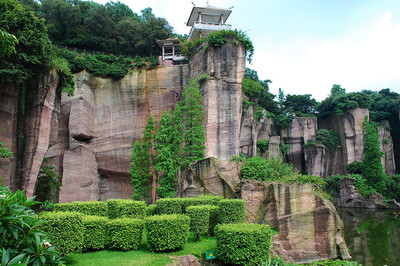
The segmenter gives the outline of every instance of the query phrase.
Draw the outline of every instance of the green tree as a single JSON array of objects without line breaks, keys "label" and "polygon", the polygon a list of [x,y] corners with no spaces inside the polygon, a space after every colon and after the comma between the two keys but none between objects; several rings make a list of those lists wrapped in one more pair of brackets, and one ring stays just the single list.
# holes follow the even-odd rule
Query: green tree
[{"label": "green tree", "polygon": [[375,189],[380,193],[384,193],[384,188],[387,177],[383,170],[381,159],[383,155],[380,149],[379,137],[377,131],[375,124],[373,122],[369,122],[367,116],[362,125],[364,133],[363,139],[364,143],[363,176],[366,180],[367,185]]},{"label": "green tree", "polygon": [[131,161],[131,168],[130,172],[132,185],[134,189],[133,195],[132,197],[136,200],[146,200],[148,197],[148,193],[150,182],[151,175],[149,175],[150,169],[150,165],[149,158],[145,156],[145,152],[142,146],[140,141],[136,141],[134,146],[132,150]]},{"label": "green tree", "polygon": [[152,116],[150,116],[147,121],[147,123],[144,129],[143,134],[142,143],[142,147],[144,151],[144,155],[146,159],[149,163],[149,174],[151,190],[151,200],[152,204],[155,204],[156,198],[156,190],[157,182],[156,184],[157,176],[157,175],[154,169],[156,155],[155,152],[155,129],[154,120]]},{"label": "green tree", "polygon": [[35,73],[47,67],[47,65],[50,60],[50,51],[51,47],[43,19],[38,19],[32,11],[28,11],[18,1],[12,0],[0,0],[0,29],[14,36],[19,41],[15,46],[16,54],[10,55],[1,53],[0,58],[0,77],[8,81],[18,81],[22,82],[31,77]]},{"label": "green tree", "polygon": [[18,41],[15,36],[6,32],[7,31],[0,30],[0,54],[5,56],[9,56],[16,53],[15,46],[17,43],[18,45]]},{"label": "green tree", "polygon": [[48,165],[48,158],[46,158],[43,163],[39,172],[38,179],[36,187],[36,199],[43,202],[46,201],[50,201],[57,204],[59,197],[59,190],[62,185],[61,181],[62,177],[54,172],[55,167],[52,165]]},{"label": "green tree", "polygon": [[184,89],[182,97],[182,101],[180,103],[183,115],[184,127],[184,143],[182,163],[182,168],[186,169],[192,162],[203,159],[205,155],[205,129],[203,124],[203,120],[204,112],[201,105],[202,97],[199,88],[199,83],[202,79],[200,78],[190,80],[188,84]]},{"label": "green tree", "polygon": [[283,104],[286,111],[287,112],[295,113],[298,115],[314,115],[317,103],[316,99],[311,98],[312,94],[298,95],[293,95],[287,94],[285,100]]},{"label": "green tree", "polygon": [[159,124],[159,128],[155,136],[157,155],[155,169],[160,173],[157,190],[157,195],[162,198],[167,197],[173,197],[176,195],[177,173],[180,167],[180,161],[182,149],[181,150],[182,142],[182,131],[183,127],[182,122],[182,115],[178,104],[173,115],[169,110],[162,114]]}]

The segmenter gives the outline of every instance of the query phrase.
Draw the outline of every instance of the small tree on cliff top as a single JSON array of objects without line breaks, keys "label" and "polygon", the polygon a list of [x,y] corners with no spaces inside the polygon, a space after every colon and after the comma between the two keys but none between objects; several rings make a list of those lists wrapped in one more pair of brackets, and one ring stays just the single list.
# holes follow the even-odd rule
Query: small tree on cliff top
[{"label": "small tree on cliff top", "polygon": [[203,123],[204,112],[201,105],[202,97],[199,88],[199,82],[210,77],[206,76],[202,76],[198,78],[190,80],[188,85],[185,87],[180,104],[183,112],[184,130],[184,145],[182,161],[182,168],[186,169],[192,162],[203,159],[205,155],[205,130]]}]

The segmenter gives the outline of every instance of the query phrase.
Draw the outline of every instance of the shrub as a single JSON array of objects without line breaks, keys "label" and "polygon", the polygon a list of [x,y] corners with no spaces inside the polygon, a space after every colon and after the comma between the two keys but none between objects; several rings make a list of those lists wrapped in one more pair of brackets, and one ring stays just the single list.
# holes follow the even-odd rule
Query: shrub
[{"label": "shrub", "polygon": [[349,173],[349,174],[353,174],[362,175],[363,171],[363,162],[357,161],[351,162],[353,163],[348,164],[346,168]]},{"label": "shrub", "polygon": [[156,211],[157,205],[153,204],[155,205],[151,205],[147,206],[145,211],[146,217],[148,216],[152,216],[156,214]]},{"label": "shrub", "polygon": [[102,216],[107,217],[107,204],[106,202],[98,201],[87,201],[83,202],[77,201],[76,202],[68,203],[59,203],[55,204],[54,209],[54,211],[59,212],[63,212],[67,211],[74,212],[78,212],[87,215]]},{"label": "shrub", "polygon": [[395,199],[398,201],[400,201],[400,177],[399,173],[388,178],[388,180],[385,187],[385,197],[389,199]]},{"label": "shrub", "polygon": [[182,213],[182,209],[180,201],[180,198],[164,198],[158,200],[156,206],[156,213],[160,215],[165,214],[180,214]]},{"label": "shrub", "polygon": [[209,231],[209,227],[210,213],[209,205],[199,205],[197,206],[190,206],[186,208],[186,212],[187,214],[190,218],[190,229],[193,233],[195,237],[196,241],[198,241],[201,234],[205,234]]},{"label": "shrub", "polygon": [[261,265],[263,262],[268,261],[271,244],[272,231],[270,225],[254,224],[240,223],[238,224],[226,224],[218,225],[216,228],[218,255],[219,259],[226,263],[245,265]]},{"label": "shrub", "polygon": [[270,166],[268,162],[265,158],[259,156],[255,156],[251,158],[250,158],[245,161],[243,166],[241,169],[241,175],[242,179],[254,179],[260,181],[265,181],[269,179],[275,179],[278,177],[278,173],[271,167]]},{"label": "shrub", "polygon": [[112,219],[121,218],[144,218],[145,216],[146,205],[144,201],[135,201],[127,199],[111,199],[107,200],[107,208],[108,218]]},{"label": "shrub", "polygon": [[223,196],[205,195],[206,196],[190,197],[184,198],[180,198],[180,202],[182,207],[182,212],[184,213],[186,212],[186,208],[190,206],[205,205],[213,205],[217,206],[219,202],[225,198]]},{"label": "shrub", "polygon": [[334,197],[339,195],[340,191],[340,183],[344,176],[338,175],[332,175],[334,176],[329,176],[325,179],[326,183],[326,192],[332,196]]},{"label": "shrub", "polygon": [[257,149],[258,149],[262,152],[264,152],[268,150],[269,144],[269,140],[265,139],[261,139],[257,140]]},{"label": "shrub", "polygon": [[107,226],[109,220],[105,217],[95,216],[84,215],[82,218],[84,229],[84,250],[98,250],[102,249],[106,246],[106,242]]},{"label": "shrub", "polygon": [[139,248],[141,241],[144,225],[144,221],[140,219],[121,218],[109,221],[108,225],[110,241],[110,247],[120,250],[136,250]]},{"label": "shrub", "polygon": [[41,213],[40,218],[44,219],[44,223],[39,226],[41,230],[43,230],[54,244],[57,250],[64,254],[73,252],[78,253],[83,250],[84,242],[83,235],[84,237],[84,227],[82,222],[82,218],[83,214],[76,212],[54,212],[50,213]]},{"label": "shrub", "polygon": [[245,202],[241,199],[224,199],[226,200],[221,200],[218,205],[219,209],[219,219],[221,223],[240,223],[245,222],[246,218],[246,211]]},{"label": "shrub", "polygon": [[145,226],[147,234],[147,239],[149,247],[151,251],[166,251],[179,249],[183,247],[187,240],[189,232],[190,220],[189,216],[177,214],[170,215],[157,215],[145,218]]},{"label": "shrub", "polygon": [[208,205],[209,207],[209,213],[210,211],[209,218],[209,229],[208,231],[209,235],[214,235],[214,230],[215,226],[219,223],[219,207],[217,206]]}]

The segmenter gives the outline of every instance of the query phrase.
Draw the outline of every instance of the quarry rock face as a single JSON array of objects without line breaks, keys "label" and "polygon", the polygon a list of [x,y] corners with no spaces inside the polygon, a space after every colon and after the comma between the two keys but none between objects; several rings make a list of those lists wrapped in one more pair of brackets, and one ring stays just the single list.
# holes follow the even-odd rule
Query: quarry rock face
[{"label": "quarry rock face", "polygon": [[326,154],[326,149],[324,145],[315,145],[311,146],[305,147],[305,169],[306,173],[312,176],[315,176],[324,177],[326,169],[325,170]]},{"label": "quarry rock face", "polygon": [[[251,105],[245,112],[241,122],[240,133],[240,153],[245,154],[250,157],[255,156],[257,151],[257,140],[265,139],[270,140],[272,132],[272,128],[273,120],[265,117],[265,112],[263,117],[259,120],[255,119],[253,113],[254,115],[254,109]],[[274,155],[276,153],[274,150]],[[278,147],[279,149],[279,142]]]},{"label": "quarry rock face", "polygon": [[369,110],[364,108],[349,109],[343,116],[332,115],[320,121],[320,128],[322,128],[336,131],[340,139],[340,146],[333,152],[327,152],[326,161],[326,171],[325,176],[328,176],[338,174],[343,174],[347,172],[346,167],[349,164],[355,161],[362,161],[363,157],[363,135],[362,124],[365,118],[369,118]]},{"label": "quarry rock face", "polygon": [[205,114],[206,138],[206,157],[216,157],[223,160],[227,160],[232,156],[239,154],[241,117],[242,111],[242,101],[243,97],[242,88],[242,82],[245,70],[246,53],[243,45],[233,45],[231,41],[226,45],[216,48],[210,47],[203,53],[203,46],[198,47],[189,60],[190,78],[198,77],[204,74],[208,74],[211,78],[202,83],[201,89]]},{"label": "quarry rock face", "polygon": [[[24,189],[28,197],[34,196],[35,191],[36,182],[45,154],[52,139],[52,126],[56,126],[60,105],[59,93],[57,89],[59,78],[55,71],[38,75],[29,81],[24,93],[18,86],[6,83],[1,80],[0,118],[0,128],[5,130],[0,137],[5,143],[7,147],[10,147],[14,155],[14,159],[1,160],[0,165],[0,174],[4,177],[5,185],[10,185],[13,190],[20,188]],[[19,100],[22,97],[24,101]]]},{"label": "quarry rock face", "polygon": [[351,258],[343,237],[343,223],[332,203],[315,192],[311,184],[294,184],[272,183],[261,182],[253,180],[242,181],[241,196],[246,204],[247,218],[247,222],[264,224],[267,223],[278,230],[279,234],[273,237],[272,253],[281,256],[290,262],[303,263],[318,260],[336,258],[340,257],[344,259]]},{"label": "quarry rock face", "polygon": [[60,202],[79,200],[106,200],[110,198],[130,198],[132,194],[132,186],[130,182],[130,161],[132,148],[136,140],[140,139],[145,125],[149,116],[153,115],[156,125],[163,112],[174,107],[178,101],[183,87],[187,83],[188,71],[187,66],[174,66],[146,71],[136,71],[120,80],[97,78],[84,71],[75,75],[76,83],[76,89],[73,97],[63,96],[63,103],[61,111],[59,132],[61,130],[59,141],[48,150],[58,151],[48,155],[54,162],[58,162],[58,169],[62,169],[63,181],[60,196]]},{"label": "quarry rock face", "polygon": [[391,176],[395,174],[395,168],[396,170],[394,154],[393,143],[392,137],[390,133],[390,126],[388,122],[385,122],[385,124],[378,126],[377,131],[378,129],[378,134],[380,142],[380,146],[381,150],[383,153],[383,155],[381,159],[382,165],[385,172],[388,176]]},{"label": "quarry rock face", "polygon": [[305,164],[304,145],[310,139],[315,139],[316,134],[317,130],[317,119],[314,117],[298,117],[294,115],[293,120],[288,128],[281,131],[281,136],[286,144],[289,144],[289,150],[287,154],[289,162],[293,163],[293,167],[300,170],[305,168]]},{"label": "quarry rock face", "polygon": [[185,173],[184,178],[180,185],[178,194],[182,197],[193,197],[207,194],[220,195],[229,198],[234,198],[240,190],[240,171],[241,165],[236,163],[222,160],[212,157],[193,163]]}]

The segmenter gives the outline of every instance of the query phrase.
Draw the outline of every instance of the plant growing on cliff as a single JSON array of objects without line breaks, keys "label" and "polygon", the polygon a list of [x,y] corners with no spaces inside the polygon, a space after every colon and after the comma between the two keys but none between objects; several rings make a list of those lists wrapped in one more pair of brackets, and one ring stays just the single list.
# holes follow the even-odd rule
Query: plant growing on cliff
[{"label": "plant growing on cliff", "polygon": [[54,165],[48,165],[48,158],[45,158],[39,172],[38,178],[38,182],[36,186],[36,198],[40,201],[44,202],[45,201],[49,201],[54,203],[58,202],[59,192],[60,188],[62,185],[61,181],[62,177],[58,175],[54,172]]},{"label": "plant growing on cliff", "polygon": [[175,178],[180,167],[180,162],[182,150],[183,134],[182,113],[179,105],[177,105],[173,114],[171,114],[170,110],[164,112],[159,123],[159,128],[155,136],[155,147],[157,151],[157,155],[155,163],[155,170],[159,172],[159,185],[157,188],[157,195],[161,198],[175,196],[176,192],[177,179]]},{"label": "plant growing on cliff", "polygon": [[383,154],[380,149],[379,136],[375,125],[373,122],[369,122],[367,116],[364,121],[362,126],[364,134],[363,139],[364,143],[364,147],[363,170],[363,176],[366,180],[366,183],[372,188],[376,189],[380,193],[384,192],[385,183],[387,179],[386,175],[383,171],[381,160]]},{"label": "plant growing on cliff", "polygon": [[209,79],[209,76],[201,76],[201,77],[190,80],[188,84],[184,89],[182,96],[182,100],[180,103],[183,115],[184,132],[183,136],[184,142],[182,161],[182,168],[185,169],[193,162],[199,160],[204,159],[205,153],[205,129],[203,123],[204,112],[201,104],[202,98],[199,88],[199,82],[205,79]]},{"label": "plant growing on cliff", "polygon": [[154,141],[155,129],[154,121],[152,116],[150,116],[144,129],[143,134],[142,142],[136,141],[132,151],[131,162],[131,178],[132,184],[134,189],[133,198],[137,200],[143,199],[147,199],[148,194],[148,190],[151,189],[151,200],[152,204],[155,204],[156,194],[156,186],[157,174],[154,170],[155,150],[155,145]]}]

